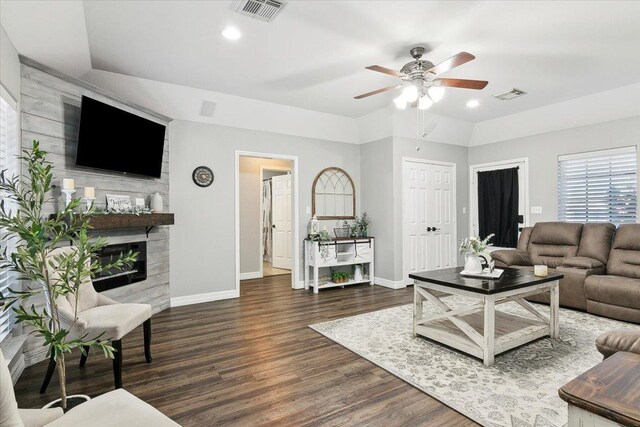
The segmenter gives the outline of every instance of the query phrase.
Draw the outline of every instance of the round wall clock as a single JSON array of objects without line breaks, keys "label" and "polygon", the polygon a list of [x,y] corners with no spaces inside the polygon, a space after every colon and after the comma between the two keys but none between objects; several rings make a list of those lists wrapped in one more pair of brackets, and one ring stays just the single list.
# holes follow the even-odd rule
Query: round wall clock
[{"label": "round wall clock", "polygon": [[203,166],[199,166],[194,169],[192,176],[192,178],[195,184],[201,187],[208,187],[213,183],[214,179],[214,175],[212,171],[209,167]]}]

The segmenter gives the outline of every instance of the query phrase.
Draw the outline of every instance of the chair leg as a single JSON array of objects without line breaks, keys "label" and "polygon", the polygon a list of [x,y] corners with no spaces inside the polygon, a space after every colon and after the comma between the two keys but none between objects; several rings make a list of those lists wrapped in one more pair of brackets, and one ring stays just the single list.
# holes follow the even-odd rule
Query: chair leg
[{"label": "chair leg", "polygon": [[149,363],[152,362],[151,349],[151,337],[152,333],[151,328],[151,319],[149,318],[143,323],[144,341],[144,349],[146,361]]},{"label": "chair leg", "polygon": [[46,374],[42,385],[40,391],[41,394],[45,393],[48,386],[55,370],[56,366],[55,354],[52,352],[49,362]]},{"label": "chair leg", "polygon": [[83,353],[82,352],[79,366],[82,367],[84,367],[86,363],[88,356],[90,348],[90,346],[83,346],[84,352],[86,353]]},{"label": "chair leg", "polygon": [[114,354],[113,365],[114,381],[116,389],[122,388],[122,345],[121,340],[117,340],[111,342],[112,347],[116,350]]}]

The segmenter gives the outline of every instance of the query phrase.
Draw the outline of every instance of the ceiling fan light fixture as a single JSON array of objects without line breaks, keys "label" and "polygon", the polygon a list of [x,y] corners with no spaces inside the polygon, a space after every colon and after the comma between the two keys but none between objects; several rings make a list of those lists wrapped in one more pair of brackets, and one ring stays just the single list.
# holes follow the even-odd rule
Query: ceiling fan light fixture
[{"label": "ceiling fan light fixture", "polygon": [[445,89],[443,87],[437,86],[430,86],[428,90],[428,94],[431,99],[435,103],[439,102],[443,97],[445,93]]},{"label": "ceiling fan light fixture", "polygon": [[426,110],[430,108],[433,104],[433,102],[428,96],[424,96],[419,99],[418,104],[418,109],[421,110]]},{"label": "ceiling fan light fixture", "polygon": [[417,87],[414,85],[410,85],[408,86],[407,86],[403,89],[402,96],[405,100],[405,101],[410,103],[414,102],[418,99],[419,95],[419,91]]},{"label": "ceiling fan light fixture", "polygon": [[403,94],[402,94],[393,100],[397,108],[402,110],[406,109],[407,104],[407,100],[405,98]]}]

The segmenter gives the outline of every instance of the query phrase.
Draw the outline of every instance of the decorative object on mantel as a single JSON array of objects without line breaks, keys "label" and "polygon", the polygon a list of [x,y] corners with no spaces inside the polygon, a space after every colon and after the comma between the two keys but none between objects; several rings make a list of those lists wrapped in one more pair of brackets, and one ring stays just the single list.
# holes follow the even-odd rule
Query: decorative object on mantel
[{"label": "decorative object on mantel", "polygon": [[481,239],[477,236],[471,236],[464,239],[461,243],[459,250],[460,253],[465,255],[465,259],[464,272],[468,274],[478,274],[483,272],[483,268],[481,258],[483,258],[492,272],[493,270],[490,265],[492,263],[491,258],[488,252],[486,252],[487,247],[493,245],[487,242],[495,235],[490,233],[485,239]]},{"label": "decorative object on mantel", "polygon": [[95,188],[93,187],[85,187],[84,190],[84,195],[83,200],[85,201],[86,205],[86,211],[90,210],[92,204],[95,199]]},{"label": "decorative object on mantel", "polygon": [[62,189],[61,191],[65,194],[65,207],[69,206],[72,200],[72,197],[75,192],[75,186],[74,179],[65,178],[64,180],[63,178]]},{"label": "decorative object on mantel", "polygon": [[194,169],[192,174],[192,178],[195,184],[200,187],[207,187],[211,185],[214,181],[214,173],[209,167],[205,166],[199,166]]},{"label": "decorative object on mantel", "polygon": [[144,209],[146,206],[145,199],[143,198],[136,198],[135,201],[135,207],[140,209]]},{"label": "decorative object on mantel", "polygon": [[156,192],[151,198],[150,203],[150,207],[152,212],[155,213],[159,213],[163,212],[163,201],[162,196],[158,193]]},{"label": "decorative object on mantel", "polygon": [[120,195],[106,194],[106,200],[107,212],[114,213],[127,213],[132,211],[133,207],[131,201],[130,196],[126,195]]},{"label": "decorative object on mantel", "polygon": [[[61,322],[63,308],[58,306],[58,301],[77,295],[80,287],[86,285],[85,277],[92,277],[104,270],[117,270],[136,259],[132,253],[112,258],[107,265],[96,262],[94,254],[107,244],[106,239],[89,237],[87,232],[92,211],[78,213],[74,211],[80,204],[80,198],[72,199],[63,210],[48,218],[41,216],[45,205],[52,200],[48,194],[52,191],[53,164],[46,160],[46,152],[40,149],[39,141],[33,141],[33,149],[24,150],[22,160],[26,163],[28,174],[23,180],[20,176],[6,177],[4,173],[0,173],[0,191],[7,195],[0,205],[0,238],[15,248],[9,256],[6,249],[0,254],[0,267],[16,273],[19,279],[28,280],[29,284],[22,291],[10,288],[0,298],[2,314],[12,310],[16,315],[16,322],[26,324],[33,329],[31,333],[43,339],[49,349],[47,355],[57,363],[61,399],[60,406],[67,409],[65,354],[78,347],[84,355],[89,347],[98,347],[107,357],[114,358],[113,349],[104,338],[83,336],[74,338]],[[74,241],[75,249],[64,255],[51,255],[57,246],[66,241]],[[32,297],[45,297],[45,306],[39,309],[32,305]],[[58,266],[55,277],[48,273],[48,266],[54,261]],[[73,182],[62,181],[68,192],[73,186]],[[22,215],[13,215],[17,211]]]},{"label": "decorative object on mantel", "polygon": [[355,219],[355,186],[349,174],[343,169],[336,167],[329,167],[321,171],[315,178],[312,185],[312,212],[319,220],[330,220]]}]

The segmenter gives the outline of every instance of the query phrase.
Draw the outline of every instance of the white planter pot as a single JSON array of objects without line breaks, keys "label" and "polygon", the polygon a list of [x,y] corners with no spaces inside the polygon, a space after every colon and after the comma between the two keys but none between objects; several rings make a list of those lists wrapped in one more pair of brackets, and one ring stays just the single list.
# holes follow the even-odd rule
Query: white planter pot
[{"label": "white planter pot", "polygon": [[471,253],[465,253],[465,262],[464,269],[467,273],[476,274],[481,273],[483,269],[480,257],[478,255]]}]

